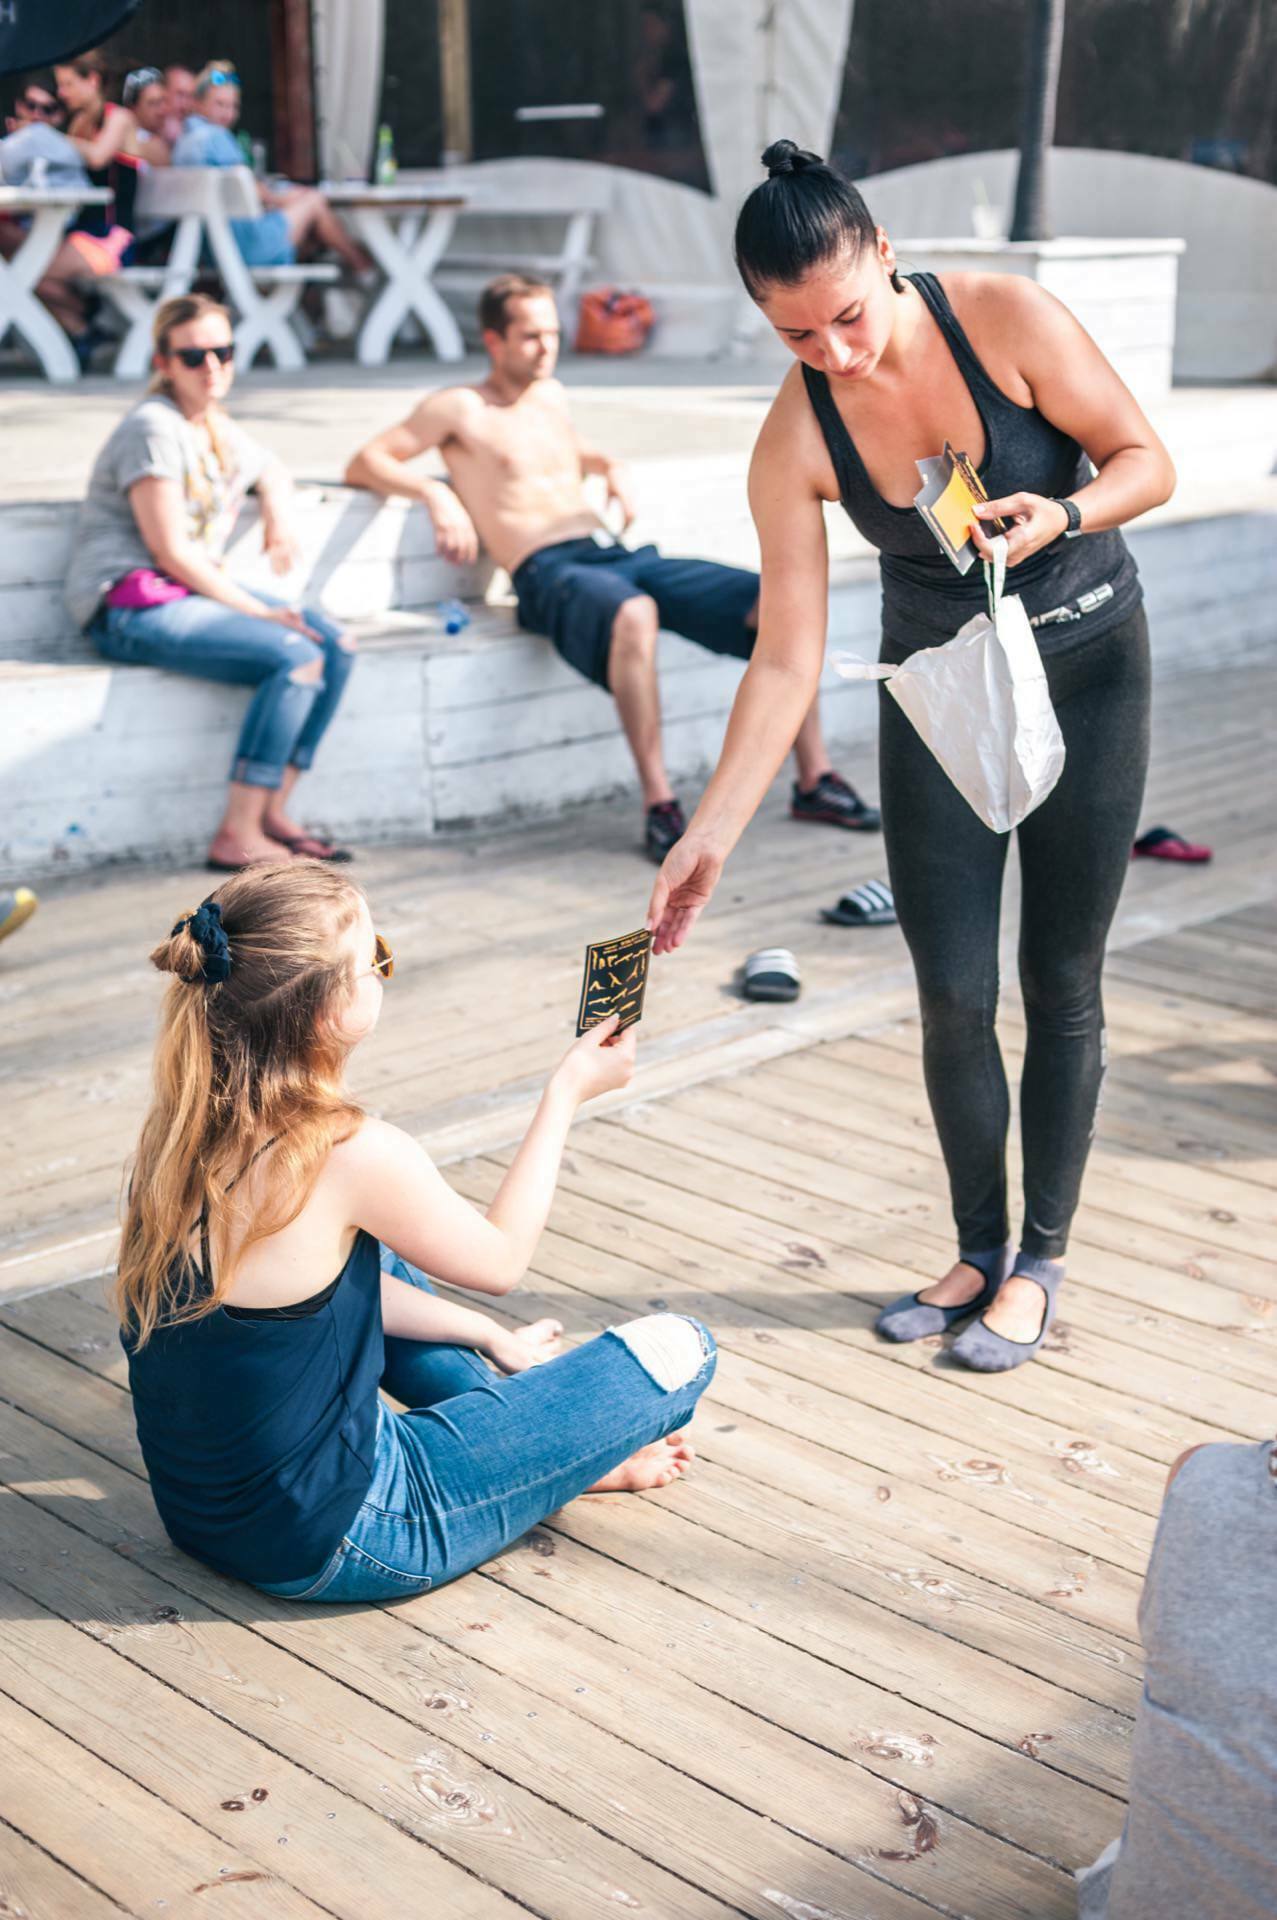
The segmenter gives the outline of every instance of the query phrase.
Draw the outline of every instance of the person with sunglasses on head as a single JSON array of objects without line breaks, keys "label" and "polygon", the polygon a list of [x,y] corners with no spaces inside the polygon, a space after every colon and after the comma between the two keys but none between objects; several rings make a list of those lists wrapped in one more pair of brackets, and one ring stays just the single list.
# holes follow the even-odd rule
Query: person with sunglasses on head
[{"label": "person with sunglasses on head", "polygon": [[254,688],[233,760],[227,805],[208,852],[209,866],[221,871],[290,854],[328,860],[350,859],[349,853],[297,822],[288,811],[291,794],[337,710],[354,662],[355,638],[321,612],[237,585],[221,559],[246,492],[255,489],[261,508],[264,546],[277,572],[288,572],[298,555],[287,521],[291,483],[282,464],[232,421],[224,405],[234,378],[233,338],[228,310],[206,296],[194,293],[162,303],[154,321],[154,377],[148,395],[117,425],[96,459],[78,526],[66,588],[68,608],[104,657]]},{"label": "person with sunglasses on head", "polygon": [[560,1355],[561,1323],[544,1317],[513,1328],[473,1306],[439,1298],[426,1276],[489,1301],[514,1291],[529,1269],[550,1210],[569,1131],[580,1105],[631,1080],[636,1030],[617,1037],[615,1015],[575,1041],[550,1077],[534,1118],[491,1203],[482,1212],[451,1188],[414,1137],[362,1110],[346,1087],[347,1063],[377,1025],[394,963],[361,891],[341,871],[307,861],[242,873],[177,921],[149,958],[172,978],[161,1015],[152,1100],[132,1167],[115,1292],[141,1450],[160,1518],[177,1548],[278,1598],[348,1604],[407,1599],[472,1571],[581,1493],[651,1490],[678,1482],[694,1454],[683,1432],[715,1370],[715,1342],[699,1321],[667,1311],[624,1322]]},{"label": "person with sunglasses on head", "polygon": [[133,113],[134,127],[127,151],[147,166],[168,166],[172,158],[172,146],[166,134],[169,118],[169,99],[163,73],[155,66],[143,66],[128,72],[122,84],[122,104]]},{"label": "person with sunglasses on head", "polygon": [[[352,273],[366,276],[374,266],[370,255],[353,240],[319,189],[288,184],[278,188],[258,187],[263,210],[258,216],[234,218],[230,225],[247,266],[293,265],[298,256],[325,249],[335,252]],[[173,165],[192,167],[229,167],[250,164],[234,130],[239,118],[241,99],[239,76],[230,62],[209,62],[195,81],[196,111],[187,118],[172,152]]]}]

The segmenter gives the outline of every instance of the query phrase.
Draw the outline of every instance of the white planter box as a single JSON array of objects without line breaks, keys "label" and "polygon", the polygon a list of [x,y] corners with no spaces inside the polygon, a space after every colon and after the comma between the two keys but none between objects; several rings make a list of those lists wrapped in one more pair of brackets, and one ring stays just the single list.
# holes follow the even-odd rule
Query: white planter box
[{"label": "white planter box", "polygon": [[1178,265],[1186,243],[1178,238],[1144,239],[1063,238],[1036,242],[957,238],[939,239],[897,237],[896,251],[906,270],[924,269],[940,274],[956,272],[1017,273],[1037,280],[1072,311],[1141,402],[1155,401],[1170,390],[1174,347]]}]

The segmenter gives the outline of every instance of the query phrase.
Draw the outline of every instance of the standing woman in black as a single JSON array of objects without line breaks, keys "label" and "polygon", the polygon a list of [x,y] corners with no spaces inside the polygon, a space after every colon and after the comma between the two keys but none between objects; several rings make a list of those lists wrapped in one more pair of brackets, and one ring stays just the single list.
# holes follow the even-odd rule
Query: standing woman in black
[{"label": "standing woman in black", "polygon": [[973,457],[991,500],[982,513],[1012,519],[1007,560],[1028,615],[1057,614],[1036,631],[1068,758],[1056,790],[1018,829],[1023,884],[1019,958],[1028,1036],[1020,1096],[1026,1208],[1017,1252],[1010,1240],[1005,1155],[1010,1099],[995,1031],[1001,894],[1008,839],[982,824],[885,692],[880,727],[882,811],[892,887],[919,983],[927,1089],[950,1181],[959,1257],[942,1279],[884,1309],[878,1331],[899,1341],[936,1333],[968,1318],[953,1354],[978,1370],[1003,1370],[1034,1356],[1051,1323],[1105,1066],[1101,966],[1139,815],[1148,748],[1149,654],[1140,580],[1118,527],[1168,498],[1175,480],[1170,458],[1122,381],[1072,315],[1037,284],[1015,275],[900,275],[889,237],[874,224],[857,190],[816,157],[780,140],[762,156],[770,176],[746,198],[736,226],[736,261],[748,291],[799,362],[786,375],[755,447],[749,492],[763,556],[759,638],[734,706],[719,766],[685,835],[664,862],[649,912],[657,953],[679,946],[711,896],[725,861],[774,777],[816,688],[825,652],[828,565],[822,503],[838,500],[881,556],[884,662],[948,641],[985,602],[983,568],[958,575],[913,506],[920,458],[938,454],[946,440]]}]

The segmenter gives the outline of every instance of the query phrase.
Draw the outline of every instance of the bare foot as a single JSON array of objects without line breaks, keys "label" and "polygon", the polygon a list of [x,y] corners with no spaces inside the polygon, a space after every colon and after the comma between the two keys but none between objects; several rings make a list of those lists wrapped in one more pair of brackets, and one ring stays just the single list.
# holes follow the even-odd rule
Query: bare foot
[{"label": "bare foot", "polygon": [[966,1304],[977,1297],[984,1287],[985,1279],[980,1270],[959,1260],[941,1280],[918,1294],[920,1303],[950,1308]]},{"label": "bare foot", "polygon": [[686,1474],[695,1455],[695,1449],[680,1431],[641,1449],[586,1490],[591,1493],[646,1490],[665,1486]]},{"label": "bare foot", "polygon": [[1003,1338],[1024,1344],[1030,1344],[1040,1336],[1046,1305],[1046,1294],[1041,1285],[1026,1275],[1016,1274],[1005,1281],[992,1304],[982,1316],[989,1329]]},{"label": "bare foot", "polygon": [[219,831],[208,850],[209,860],[230,865],[242,865],[257,861],[281,862],[291,858],[287,849],[261,832],[235,832]]}]

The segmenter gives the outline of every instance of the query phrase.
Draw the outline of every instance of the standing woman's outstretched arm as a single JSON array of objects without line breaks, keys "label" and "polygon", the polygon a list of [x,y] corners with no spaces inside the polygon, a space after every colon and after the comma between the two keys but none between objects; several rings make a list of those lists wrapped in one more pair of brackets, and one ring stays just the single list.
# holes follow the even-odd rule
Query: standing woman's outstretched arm
[{"label": "standing woman's outstretched arm", "polygon": [[828,556],[822,500],[814,478],[804,468],[806,398],[791,378],[785,384],[762,429],[750,467],[749,496],[761,548],[761,592],[757,641],[734,702],[719,763],[685,834],[667,856],[656,881],[647,915],[657,954],[680,946],[712,894],[725,862],[786,757],[816,691],[824,661],[828,600]]}]

